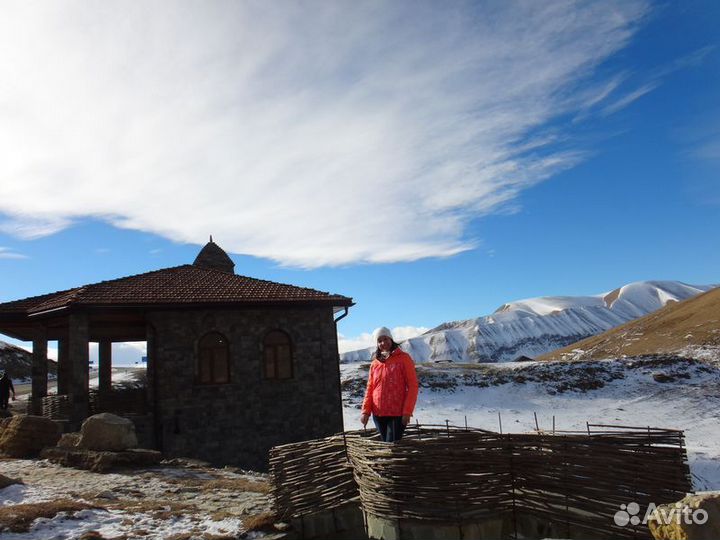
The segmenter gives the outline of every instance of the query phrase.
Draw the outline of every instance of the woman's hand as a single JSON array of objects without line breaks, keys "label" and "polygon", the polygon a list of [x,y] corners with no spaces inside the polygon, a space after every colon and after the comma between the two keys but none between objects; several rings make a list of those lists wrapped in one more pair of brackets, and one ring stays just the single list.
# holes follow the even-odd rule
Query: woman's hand
[{"label": "woman's hand", "polygon": [[367,425],[369,418],[370,415],[368,414],[363,413],[360,417],[360,421],[364,428]]},{"label": "woman's hand", "polygon": [[402,422],[404,426],[407,426],[409,424],[411,417],[411,415],[406,415],[402,416]]}]

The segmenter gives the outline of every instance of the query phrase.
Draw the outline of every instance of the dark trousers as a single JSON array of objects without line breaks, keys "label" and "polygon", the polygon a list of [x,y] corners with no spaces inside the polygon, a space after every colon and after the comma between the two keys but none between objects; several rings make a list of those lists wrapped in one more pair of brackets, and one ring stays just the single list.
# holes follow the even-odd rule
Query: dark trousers
[{"label": "dark trousers", "polygon": [[4,410],[8,408],[9,402],[9,392],[8,394],[4,394],[0,395],[0,409]]},{"label": "dark trousers", "polygon": [[386,442],[391,442],[398,441],[402,438],[405,428],[403,424],[401,416],[377,416],[373,415],[373,420],[382,440]]}]

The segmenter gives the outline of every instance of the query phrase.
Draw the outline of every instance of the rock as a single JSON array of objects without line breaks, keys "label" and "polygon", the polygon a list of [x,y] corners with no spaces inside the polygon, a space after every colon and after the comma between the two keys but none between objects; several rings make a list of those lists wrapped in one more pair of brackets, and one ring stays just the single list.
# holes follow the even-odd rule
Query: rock
[{"label": "rock", "polygon": [[87,531],[82,534],[79,538],[78,540],[106,540],[99,531],[91,530],[92,531]]},{"label": "rock", "polygon": [[104,490],[106,491],[102,491],[95,494],[95,498],[107,499],[110,500],[117,500],[118,496],[111,491],[109,490]]},{"label": "rock", "polygon": [[675,377],[669,374],[660,372],[658,373],[654,373],[653,376],[654,381],[661,383],[666,383],[675,381]]},{"label": "rock", "polygon": [[55,446],[57,447],[47,448],[41,453],[41,458],[64,466],[88,470],[95,472],[105,472],[109,470],[121,468],[132,468],[152,466],[161,462],[162,455],[159,451],[144,449],[132,449],[120,452],[96,451],[77,447],[71,448]]},{"label": "rock", "polygon": [[60,439],[57,444],[58,447],[67,448],[72,448],[77,447],[80,440],[80,433],[73,432],[71,433],[66,433],[61,435]]},{"label": "rock", "polygon": [[108,413],[100,413],[87,418],[82,424],[78,446],[90,450],[115,452],[137,447],[138,443],[134,425],[131,420]]},{"label": "rock", "polygon": [[11,485],[17,484],[21,484],[24,483],[20,480],[17,480],[0,474],[0,489],[3,489]]},{"label": "rock", "polygon": [[720,492],[704,492],[688,495],[679,502],[658,506],[649,519],[648,526],[654,538],[658,540],[711,540],[720,538]]},{"label": "rock", "polygon": [[0,451],[12,457],[20,458],[27,457],[35,457],[43,448],[56,445],[60,437],[59,427],[51,420],[44,417],[28,415],[17,415],[3,421],[4,428],[0,434]]}]

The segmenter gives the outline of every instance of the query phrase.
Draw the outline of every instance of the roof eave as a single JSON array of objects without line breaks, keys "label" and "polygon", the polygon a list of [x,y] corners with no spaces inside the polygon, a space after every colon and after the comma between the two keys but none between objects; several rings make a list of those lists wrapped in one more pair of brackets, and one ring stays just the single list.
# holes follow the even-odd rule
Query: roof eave
[{"label": "roof eave", "polygon": [[105,310],[109,309],[130,310],[189,309],[225,308],[262,307],[310,307],[329,306],[343,308],[355,305],[351,298],[343,297],[334,297],[325,299],[286,299],[270,300],[266,299],[234,301],[210,302],[168,302],[146,303],[76,303],[46,310],[19,314],[21,318],[40,318],[62,314],[66,312]]}]

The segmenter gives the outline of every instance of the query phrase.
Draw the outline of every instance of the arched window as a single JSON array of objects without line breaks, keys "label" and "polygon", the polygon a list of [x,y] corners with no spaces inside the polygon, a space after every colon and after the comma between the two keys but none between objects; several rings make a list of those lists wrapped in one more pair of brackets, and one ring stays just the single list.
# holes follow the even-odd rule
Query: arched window
[{"label": "arched window", "polygon": [[264,377],[268,379],[289,379],[293,377],[292,353],[290,337],[283,331],[275,330],[268,333],[265,337],[263,342],[264,360]]},{"label": "arched window", "polygon": [[228,342],[222,335],[216,332],[210,332],[200,339],[198,350],[198,358],[197,381],[201,384],[217,384],[228,383],[230,379]]}]

